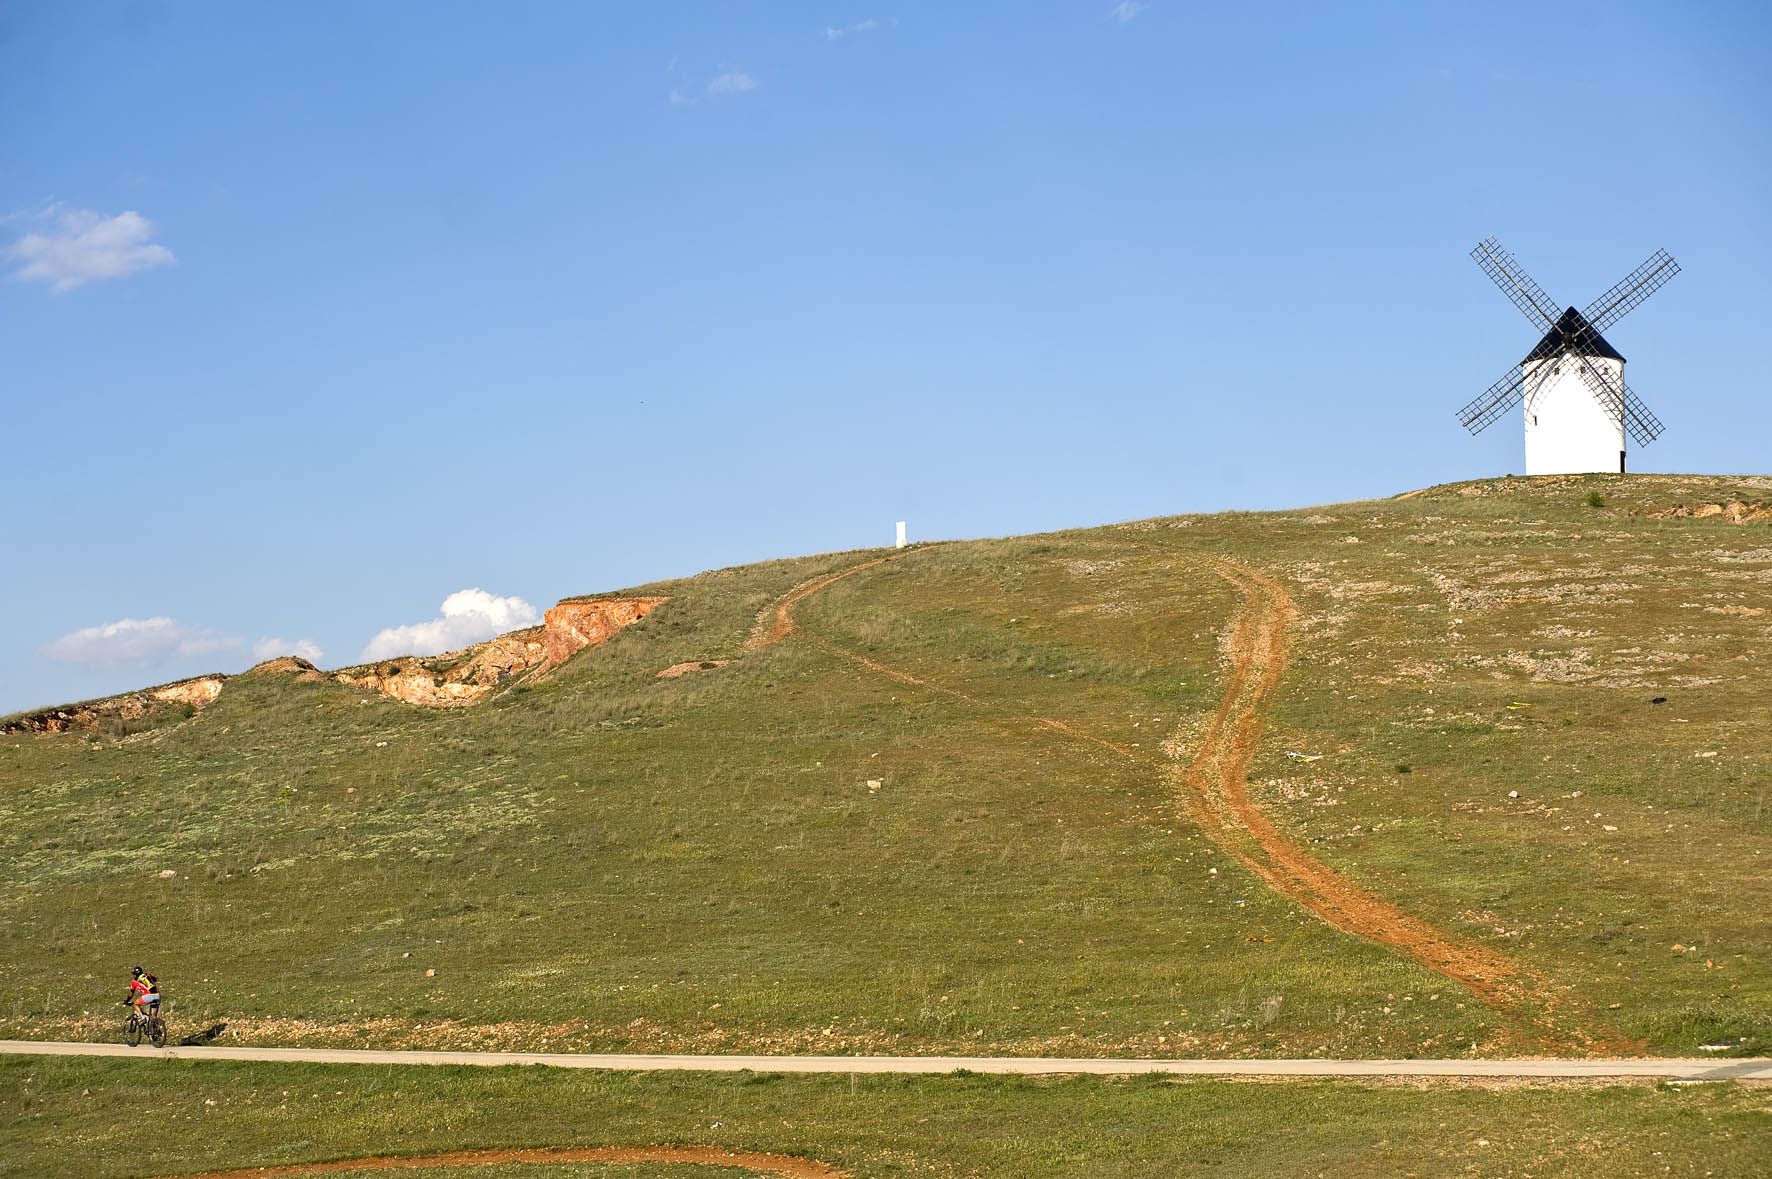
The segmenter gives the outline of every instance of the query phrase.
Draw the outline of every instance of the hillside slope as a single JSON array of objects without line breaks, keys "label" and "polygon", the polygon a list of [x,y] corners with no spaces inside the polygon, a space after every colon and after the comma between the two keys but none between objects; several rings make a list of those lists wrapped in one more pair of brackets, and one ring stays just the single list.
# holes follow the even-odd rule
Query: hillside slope
[{"label": "hillside slope", "polygon": [[198,715],[118,739],[98,733],[12,734],[0,748],[0,1034],[99,1036],[128,959],[156,964],[186,1028],[224,1021],[245,1040],[556,1048],[1336,1055],[1544,1051],[1744,1052],[1772,1047],[1766,844],[1772,632],[1772,479],[1603,476],[1494,481],[1298,512],[1177,517],[1060,534],[778,561],[623,592],[663,604],[540,680],[505,688],[471,709],[425,710],[337,681],[285,674],[237,677]]}]

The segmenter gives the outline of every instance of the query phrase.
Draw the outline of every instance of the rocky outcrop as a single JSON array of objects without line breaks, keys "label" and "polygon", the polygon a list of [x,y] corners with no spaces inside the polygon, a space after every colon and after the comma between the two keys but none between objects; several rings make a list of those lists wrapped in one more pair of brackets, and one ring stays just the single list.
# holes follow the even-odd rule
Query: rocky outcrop
[{"label": "rocky outcrop", "polygon": [[245,676],[286,674],[291,676],[298,682],[317,682],[326,678],[324,674],[310,662],[297,656],[282,656],[259,663],[241,674]]},{"label": "rocky outcrop", "polygon": [[214,701],[229,676],[214,673],[138,691],[15,717],[0,724],[0,733],[60,733],[74,731],[99,731],[108,721],[125,723],[139,720],[158,708],[180,706],[188,710],[185,715],[193,715]]},{"label": "rocky outcrop", "polygon": [[544,674],[582,650],[605,643],[614,633],[641,620],[667,598],[653,597],[564,600],[545,612],[543,625],[510,633],[468,648],[431,657],[403,657],[339,671],[332,677],[345,684],[385,694],[408,703],[427,707],[452,708],[473,705],[514,680],[533,674]]},{"label": "rocky outcrop", "polygon": [[[300,657],[286,656],[264,661],[243,675],[289,675],[301,683],[328,679],[425,707],[450,708],[470,706],[521,677],[548,672],[581,650],[605,643],[616,632],[639,621],[668,599],[661,597],[610,597],[565,600],[546,611],[543,625],[511,632],[474,646],[434,656],[407,656],[344,669],[328,675]],[[159,705],[182,705],[194,712],[208,706],[219,694],[228,677],[217,673],[123,695],[19,716],[0,723],[0,732],[58,733],[74,730],[96,731],[108,720],[135,721]]]},{"label": "rocky outcrop", "polygon": [[530,628],[498,637],[475,646],[430,657],[403,657],[339,671],[332,677],[341,683],[382,693],[411,704],[442,708],[460,707],[476,703],[498,687],[544,663],[542,628]]},{"label": "rocky outcrop", "polygon": [[494,686],[534,668],[542,662],[544,655],[543,628],[532,627],[500,636],[468,650],[466,659],[460,666],[458,675],[463,681],[486,687]]},{"label": "rocky outcrop", "polygon": [[544,618],[545,663],[549,666],[557,666],[579,650],[604,643],[615,632],[640,620],[668,599],[662,597],[643,598],[613,598],[565,600],[546,611]]},{"label": "rocky outcrop", "polygon": [[1695,519],[1722,518],[1733,524],[1743,524],[1761,522],[1772,522],[1772,504],[1757,502],[1731,501],[1727,503],[1712,502],[1689,505],[1682,504],[1672,508],[1648,513],[1653,518],[1688,518]]},{"label": "rocky outcrop", "polygon": [[418,658],[403,658],[336,672],[333,678],[343,684],[381,693],[411,704],[442,708],[460,707],[475,703],[492,689],[487,686],[450,678],[427,665],[432,661]]}]

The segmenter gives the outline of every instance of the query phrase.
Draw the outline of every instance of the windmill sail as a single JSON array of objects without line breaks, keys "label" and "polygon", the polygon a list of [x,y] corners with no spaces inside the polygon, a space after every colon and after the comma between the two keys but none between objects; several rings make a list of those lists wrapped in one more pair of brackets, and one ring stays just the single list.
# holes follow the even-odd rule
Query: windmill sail
[{"label": "windmill sail", "polygon": [[1655,254],[1591,303],[1581,314],[1598,331],[1602,331],[1642,304],[1657,289],[1680,272],[1679,264],[1663,249],[1658,249]]},{"label": "windmill sail", "polygon": [[1471,255],[1509,299],[1533,322],[1541,329],[1548,329],[1554,325],[1561,310],[1500,244],[1493,236],[1482,241],[1472,250]]},{"label": "windmill sail", "polygon": [[1459,411],[1458,420],[1474,435],[1480,433],[1509,410],[1521,400],[1525,374],[1522,366],[1516,364],[1506,375]]}]

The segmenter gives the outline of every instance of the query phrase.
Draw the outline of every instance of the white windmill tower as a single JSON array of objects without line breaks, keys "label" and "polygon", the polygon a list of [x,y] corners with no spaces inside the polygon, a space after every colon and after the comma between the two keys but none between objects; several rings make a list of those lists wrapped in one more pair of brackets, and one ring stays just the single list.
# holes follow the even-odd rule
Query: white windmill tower
[{"label": "white windmill tower", "polygon": [[1513,303],[1545,334],[1538,344],[1503,378],[1459,412],[1459,421],[1476,435],[1516,405],[1524,401],[1525,469],[1528,475],[1625,471],[1626,434],[1640,445],[1648,445],[1664,430],[1661,424],[1623,381],[1624,358],[1600,335],[1680,271],[1679,265],[1662,249],[1580,312],[1572,306],[1559,313],[1556,305],[1492,236],[1480,243],[1471,254]]}]

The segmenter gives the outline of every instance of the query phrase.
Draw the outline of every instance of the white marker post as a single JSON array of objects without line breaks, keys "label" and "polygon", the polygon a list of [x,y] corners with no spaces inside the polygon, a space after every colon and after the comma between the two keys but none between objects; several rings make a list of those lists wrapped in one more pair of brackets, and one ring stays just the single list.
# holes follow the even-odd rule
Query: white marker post
[{"label": "white marker post", "polygon": [[907,523],[903,520],[896,522],[896,533],[895,548],[902,549],[908,546],[907,533]]}]

